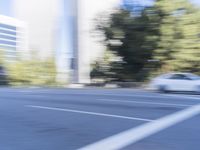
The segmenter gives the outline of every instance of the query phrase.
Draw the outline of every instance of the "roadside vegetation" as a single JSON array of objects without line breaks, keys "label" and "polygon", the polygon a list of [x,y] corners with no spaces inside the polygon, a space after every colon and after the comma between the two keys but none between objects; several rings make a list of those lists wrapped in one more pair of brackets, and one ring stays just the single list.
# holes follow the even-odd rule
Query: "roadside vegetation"
[{"label": "roadside vegetation", "polygon": [[59,84],[56,81],[56,69],[55,62],[53,58],[51,58],[44,60],[36,59],[36,57],[33,58],[29,60],[21,60],[9,61],[2,52],[4,51],[2,50],[1,49],[0,62],[0,69],[1,73],[0,78],[0,85],[22,86],[55,86]]},{"label": "roadside vegetation", "polygon": [[[103,41],[107,48],[104,58],[102,58],[93,63],[93,69],[90,76],[94,79],[101,79],[105,81],[135,81],[143,82],[158,74],[174,71],[192,72],[193,73],[200,74],[200,8],[195,6],[187,0],[174,0],[170,4],[169,0],[156,0],[153,6],[149,6],[137,11],[134,11],[127,6],[117,10],[107,18],[101,16],[97,24],[97,32],[101,32],[105,37]],[[108,53],[112,53],[111,58],[107,58]],[[111,59],[116,58],[118,59]]]}]

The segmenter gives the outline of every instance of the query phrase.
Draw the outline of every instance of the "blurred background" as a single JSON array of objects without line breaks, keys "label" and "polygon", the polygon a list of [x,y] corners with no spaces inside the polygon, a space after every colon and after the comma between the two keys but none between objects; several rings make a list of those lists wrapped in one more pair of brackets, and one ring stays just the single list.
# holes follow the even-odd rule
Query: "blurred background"
[{"label": "blurred background", "polygon": [[146,82],[153,77],[159,74],[175,71],[184,72],[191,72],[196,74],[200,74],[200,0],[174,0],[170,3],[169,0],[0,0],[0,85],[6,85],[19,86],[23,85],[50,86],[60,86],[74,84],[91,84],[96,83],[127,82],[141,83]]}]

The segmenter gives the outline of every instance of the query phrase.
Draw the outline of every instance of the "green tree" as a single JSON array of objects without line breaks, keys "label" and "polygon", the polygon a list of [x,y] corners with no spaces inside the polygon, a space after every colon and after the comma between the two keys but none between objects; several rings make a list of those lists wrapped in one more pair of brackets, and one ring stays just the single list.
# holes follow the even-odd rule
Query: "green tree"
[{"label": "green tree", "polygon": [[98,25],[98,29],[104,33],[105,37],[105,42],[107,49],[115,53],[122,58],[122,62],[117,62],[111,63],[110,71],[115,78],[122,81],[129,81],[133,80],[138,81],[143,81],[149,77],[150,75],[172,71],[186,71],[200,74],[200,10],[187,0],[174,0],[173,2],[169,2],[169,0],[156,0],[153,6],[144,8],[139,15],[127,10],[121,9],[111,15],[107,22],[106,18]]},{"label": "green tree", "polygon": [[104,54],[103,58],[101,58],[93,63],[92,66],[92,70],[90,75],[93,80],[97,80],[97,81],[101,80],[102,81],[107,82],[115,80],[120,80],[122,75],[121,74],[119,71],[122,70],[122,62],[120,57],[110,51],[106,51]]},{"label": "green tree", "polygon": [[157,43],[159,31],[158,29],[159,25],[159,19],[160,19],[154,11],[154,10],[150,8],[145,8],[141,13],[141,15],[135,15],[131,12],[127,10],[121,9],[116,12],[117,13],[112,14],[108,22],[102,24],[97,28],[104,32],[105,38],[105,42],[109,50],[115,53],[122,58],[122,61],[112,63],[112,68],[111,66],[110,72],[115,72],[116,76],[115,75],[116,79],[123,81],[142,81],[148,76],[150,64],[149,63],[152,58],[153,50],[157,48]]},{"label": "green tree", "polygon": [[200,38],[200,13],[199,9],[194,6],[187,0],[174,0],[173,3],[166,0],[157,0],[153,8],[157,12],[160,19],[159,35],[158,46],[156,50],[154,51],[153,58],[160,62],[158,67],[160,72],[175,71],[188,71],[198,73],[200,73],[200,42],[199,44]]}]

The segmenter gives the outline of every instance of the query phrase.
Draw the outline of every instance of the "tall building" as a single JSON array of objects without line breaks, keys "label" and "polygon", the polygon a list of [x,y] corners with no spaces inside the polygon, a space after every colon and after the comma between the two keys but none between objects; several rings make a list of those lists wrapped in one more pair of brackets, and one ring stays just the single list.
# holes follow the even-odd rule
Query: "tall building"
[{"label": "tall building", "polygon": [[12,1],[13,15],[14,17],[20,20],[22,20],[28,24],[29,32],[29,47],[31,52],[35,52],[33,53],[38,56],[38,59],[45,59],[49,57],[51,57],[55,54],[56,42],[56,34],[58,31],[58,27],[57,25],[60,8],[60,5],[59,0],[14,0]]},{"label": "tall building", "polygon": [[72,39],[71,35],[73,35],[70,28],[71,21],[68,17],[72,10],[66,9],[65,7],[71,8],[70,0],[14,0],[13,3],[14,15],[15,17],[28,23],[29,31],[29,43],[30,53],[34,53],[34,55],[37,55],[38,59],[44,60],[50,58],[54,57],[56,62],[57,74],[57,82],[68,82],[70,79],[71,70],[70,69],[70,62],[71,54],[73,50],[71,45]]},{"label": "tall building", "polygon": [[71,83],[77,82],[75,75],[77,68],[77,41],[77,0],[63,0],[61,1],[60,2],[60,15],[57,17],[59,18],[57,23],[58,27],[58,31],[56,34],[57,39],[56,40],[56,55],[57,75],[57,81],[62,81],[60,82],[67,80]]},{"label": "tall building", "polygon": [[105,47],[99,43],[99,37],[94,37],[91,33],[95,26],[94,19],[101,13],[106,13],[118,6],[121,0],[53,0],[13,0],[12,6],[13,4],[14,15],[17,19],[22,20],[27,23],[29,30],[29,48],[30,52],[34,51],[38,55],[38,59],[45,59],[50,57],[55,56],[56,60],[57,69],[58,75],[58,81],[67,80],[74,83],[90,83],[90,66],[92,61],[96,58],[103,54]]},{"label": "tall building", "polygon": [[15,19],[11,17],[3,16],[5,15],[0,15],[0,48],[2,53],[7,61],[13,61],[20,57],[20,58],[24,58],[28,57],[27,53],[28,47],[28,32],[27,25],[25,22]]},{"label": "tall building", "polygon": [[97,35],[97,36],[93,34],[95,27],[97,24],[97,18],[102,16],[102,14],[106,14],[108,15],[114,11],[114,10],[120,6],[121,2],[121,0],[78,0],[78,46],[77,61],[77,65],[78,67],[76,76],[77,78],[76,80],[80,83],[89,83],[90,81],[90,77],[91,63],[99,57],[102,57],[106,48],[100,41],[102,40],[103,36]]}]

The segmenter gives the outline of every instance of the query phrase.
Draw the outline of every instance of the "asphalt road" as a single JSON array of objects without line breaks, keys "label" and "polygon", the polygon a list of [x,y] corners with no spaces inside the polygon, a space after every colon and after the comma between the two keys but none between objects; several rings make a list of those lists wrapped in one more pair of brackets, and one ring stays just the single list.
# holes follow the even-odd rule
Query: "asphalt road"
[{"label": "asphalt road", "polygon": [[87,150],[113,150],[117,149],[134,150],[200,150],[200,96],[196,95],[174,94],[163,94],[131,89],[46,89],[40,88],[36,89],[10,88],[0,88],[0,150],[72,150],[76,149]]}]

